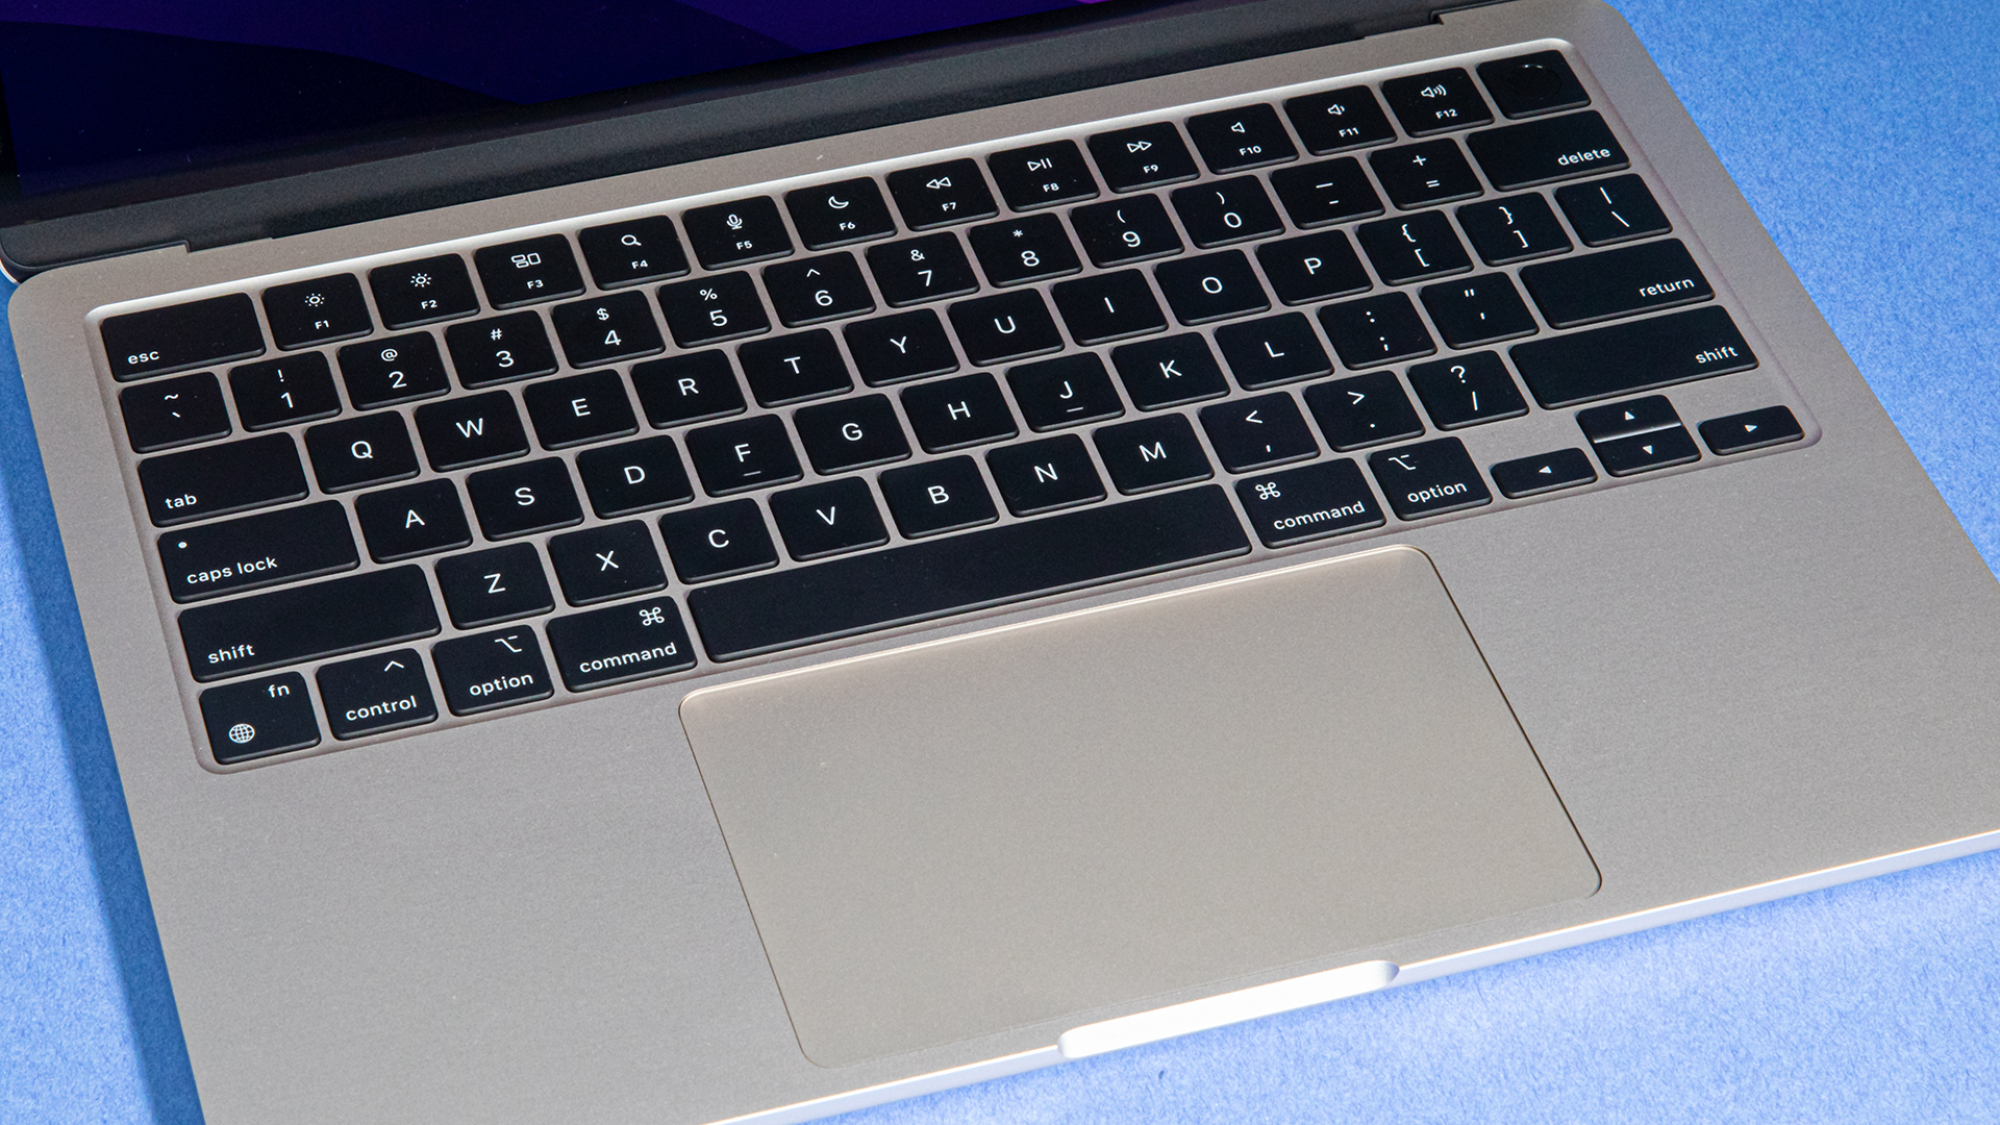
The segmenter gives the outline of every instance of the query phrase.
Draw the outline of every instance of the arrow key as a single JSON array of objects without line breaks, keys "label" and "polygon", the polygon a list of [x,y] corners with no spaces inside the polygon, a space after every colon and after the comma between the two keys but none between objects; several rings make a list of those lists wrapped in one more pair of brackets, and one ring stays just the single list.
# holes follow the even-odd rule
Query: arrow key
[{"label": "arrow key", "polygon": [[1613,476],[1625,476],[1699,460],[1700,454],[1694,440],[1683,426],[1668,428],[1593,443],[1593,447],[1606,470]]},{"label": "arrow key", "polygon": [[1787,407],[1780,405],[1706,421],[1699,425],[1702,438],[1713,452],[1726,455],[1800,440],[1803,436],[1802,428],[1795,417]]},{"label": "arrow key", "polygon": [[1491,467],[1490,474],[1502,493],[1509,498],[1521,498],[1591,483],[1598,478],[1582,449],[1571,448],[1540,455],[1497,463]]},{"label": "arrow key", "polygon": [[417,651],[408,648],[321,666],[316,675],[330,728],[337,739],[345,740],[432,722],[437,718],[436,704]]}]

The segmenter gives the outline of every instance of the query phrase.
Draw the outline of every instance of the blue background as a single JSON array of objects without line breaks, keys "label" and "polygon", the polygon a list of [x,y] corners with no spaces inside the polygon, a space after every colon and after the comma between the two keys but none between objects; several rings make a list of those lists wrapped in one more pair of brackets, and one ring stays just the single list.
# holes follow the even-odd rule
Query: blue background
[{"label": "blue background", "polygon": [[[958,1122],[1993,1121],[2000,1104],[2000,856],[1995,852],[1313,1010],[890,1106],[846,1119],[873,1125]],[[2000,10],[1989,1],[1617,0],[1989,562],[2000,562],[2000,398]],[[190,1086],[18,377],[9,355],[0,372],[0,1122],[196,1121]]]}]

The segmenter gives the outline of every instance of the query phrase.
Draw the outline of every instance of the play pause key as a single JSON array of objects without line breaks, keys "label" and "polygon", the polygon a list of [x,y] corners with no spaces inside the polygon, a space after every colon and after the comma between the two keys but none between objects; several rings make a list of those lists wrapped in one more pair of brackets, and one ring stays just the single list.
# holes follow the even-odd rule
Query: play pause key
[{"label": "play pause key", "polygon": [[300,674],[293,672],[211,688],[201,694],[200,704],[211,749],[216,761],[225,765],[257,757],[310,747],[319,743],[320,736],[305,682]]}]

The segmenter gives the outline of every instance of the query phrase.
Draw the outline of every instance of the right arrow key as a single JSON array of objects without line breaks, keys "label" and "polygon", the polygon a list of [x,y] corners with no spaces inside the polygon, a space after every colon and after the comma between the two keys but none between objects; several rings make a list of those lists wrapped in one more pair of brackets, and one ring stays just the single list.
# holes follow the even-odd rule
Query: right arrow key
[{"label": "right arrow key", "polygon": [[1743,413],[1714,419],[1701,423],[1698,428],[1704,441],[1715,454],[1726,455],[1801,440],[1803,436],[1802,427],[1790,410],[1782,404]]}]

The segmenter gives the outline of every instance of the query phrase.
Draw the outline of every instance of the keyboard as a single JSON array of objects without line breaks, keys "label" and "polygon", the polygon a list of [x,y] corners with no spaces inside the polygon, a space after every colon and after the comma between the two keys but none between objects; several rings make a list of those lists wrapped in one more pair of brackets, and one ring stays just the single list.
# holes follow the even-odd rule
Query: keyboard
[{"label": "keyboard", "polygon": [[[617,214],[185,298],[95,314],[136,504],[149,524],[162,606],[213,764],[230,767],[569,701],[939,618],[1230,559],[1261,557],[1579,494],[1807,442],[1810,421],[1789,384],[1761,362],[1701,254],[1563,52],[1493,53],[1363,82],[1337,82],[781,185],[714,202]],[[1707,381],[1737,389],[1703,399],[1661,393]]]}]

